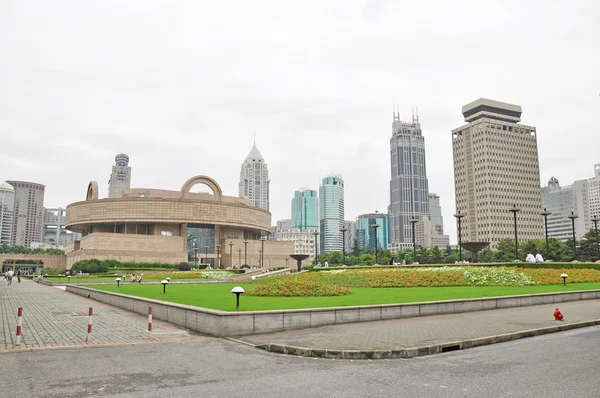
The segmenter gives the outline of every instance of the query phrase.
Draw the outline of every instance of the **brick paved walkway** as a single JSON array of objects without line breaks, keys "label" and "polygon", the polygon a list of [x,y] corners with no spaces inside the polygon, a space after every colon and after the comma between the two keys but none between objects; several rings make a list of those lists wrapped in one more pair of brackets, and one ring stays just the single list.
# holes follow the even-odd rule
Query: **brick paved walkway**
[{"label": "brick paved walkway", "polygon": [[[16,349],[13,345],[16,339],[17,311],[18,307],[23,307],[23,316],[21,348],[42,348],[68,346],[87,346],[109,344],[132,344],[150,342],[147,338],[147,317],[142,316],[95,301],[72,294],[58,288],[47,286],[28,280],[18,283],[14,278],[12,286],[8,286],[3,277],[0,281],[0,351]],[[194,332],[164,322],[153,320],[153,342],[166,342],[201,340],[208,338]],[[93,307],[93,340],[86,343],[88,316],[88,307]]]},{"label": "brick paved walkway", "polygon": [[557,306],[565,316],[563,323],[570,323],[600,319],[600,300],[586,300],[582,301],[535,306],[445,315],[327,326],[316,328],[239,337],[240,340],[255,344],[278,344],[316,349],[341,350],[390,350],[417,347],[486,337],[547,327],[554,326],[560,323],[553,320],[553,311]]}]

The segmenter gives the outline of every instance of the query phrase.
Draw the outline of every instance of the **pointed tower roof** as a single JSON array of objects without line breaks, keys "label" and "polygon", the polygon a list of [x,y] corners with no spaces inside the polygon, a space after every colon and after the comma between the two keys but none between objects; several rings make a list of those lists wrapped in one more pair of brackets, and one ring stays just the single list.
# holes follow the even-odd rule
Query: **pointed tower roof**
[{"label": "pointed tower roof", "polygon": [[246,160],[253,159],[260,160],[264,160],[264,159],[261,154],[257,148],[255,144],[254,144],[251,150],[248,155],[247,154]]}]

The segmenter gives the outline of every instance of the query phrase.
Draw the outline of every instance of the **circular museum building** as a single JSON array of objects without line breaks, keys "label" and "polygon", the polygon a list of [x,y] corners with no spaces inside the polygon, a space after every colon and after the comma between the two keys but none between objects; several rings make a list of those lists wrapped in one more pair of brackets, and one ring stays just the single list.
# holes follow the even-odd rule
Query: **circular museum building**
[{"label": "circular museum building", "polygon": [[[76,242],[67,253],[68,269],[77,261],[87,259],[113,259],[121,261],[178,263],[188,261],[193,268],[194,263],[226,268],[245,264],[260,267],[286,266],[294,249],[292,242],[280,242],[265,239],[271,230],[271,214],[267,211],[253,206],[248,198],[223,196],[220,186],[208,176],[196,176],[184,183],[180,191],[138,188],[123,190],[113,198],[98,199],[98,183],[93,181],[89,184],[85,201],[73,203],[67,207],[66,229],[83,234],[81,240]],[[214,194],[189,192],[197,184],[207,185]]]}]

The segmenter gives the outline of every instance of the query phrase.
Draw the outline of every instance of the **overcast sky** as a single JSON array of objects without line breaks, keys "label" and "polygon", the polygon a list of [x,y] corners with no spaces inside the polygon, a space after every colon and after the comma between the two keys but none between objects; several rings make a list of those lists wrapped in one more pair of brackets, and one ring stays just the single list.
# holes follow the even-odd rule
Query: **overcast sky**
[{"label": "overcast sky", "polygon": [[216,179],[227,195],[237,196],[240,166],[251,148],[255,129],[257,146],[267,162],[270,175],[272,221],[290,217],[290,203],[294,190],[305,186],[317,189],[323,176],[340,173],[345,181],[345,219],[354,219],[358,214],[387,210],[389,199],[390,159],[389,150],[393,104],[398,104],[402,119],[410,119],[412,107],[417,105],[425,139],[430,191],[440,194],[446,231],[455,242],[453,167],[450,130],[464,124],[460,107],[480,97],[518,104],[523,108],[522,123],[537,126],[542,184],[555,175],[563,185],[593,176],[593,165],[600,162],[600,2],[596,0],[420,1],[353,0],[339,1],[211,1],[99,0],[95,1],[1,0],[0,9],[0,180],[15,179],[46,184],[45,207],[60,207],[84,199],[88,182],[98,180],[101,197],[108,196],[107,184],[116,153],[129,154],[133,186],[179,190],[188,177],[204,174]]}]

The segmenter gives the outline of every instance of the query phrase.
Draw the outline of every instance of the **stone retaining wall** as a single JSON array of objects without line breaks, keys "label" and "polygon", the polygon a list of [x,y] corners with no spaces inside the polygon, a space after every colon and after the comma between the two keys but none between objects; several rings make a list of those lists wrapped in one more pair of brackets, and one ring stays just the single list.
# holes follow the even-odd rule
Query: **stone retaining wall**
[{"label": "stone retaining wall", "polygon": [[[153,318],[217,337],[226,337],[275,332],[346,323],[396,319],[423,316],[448,314],[556,303],[570,301],[600,299],[600,290],[560,293],[552,293],[528,295],[416,303],[309,309],[266,311],[228,312],[160,301],[68,285],[67,291],[146,316],[149,306],[153,306]],[[232,295],[232,304],[236,298]]]}]

